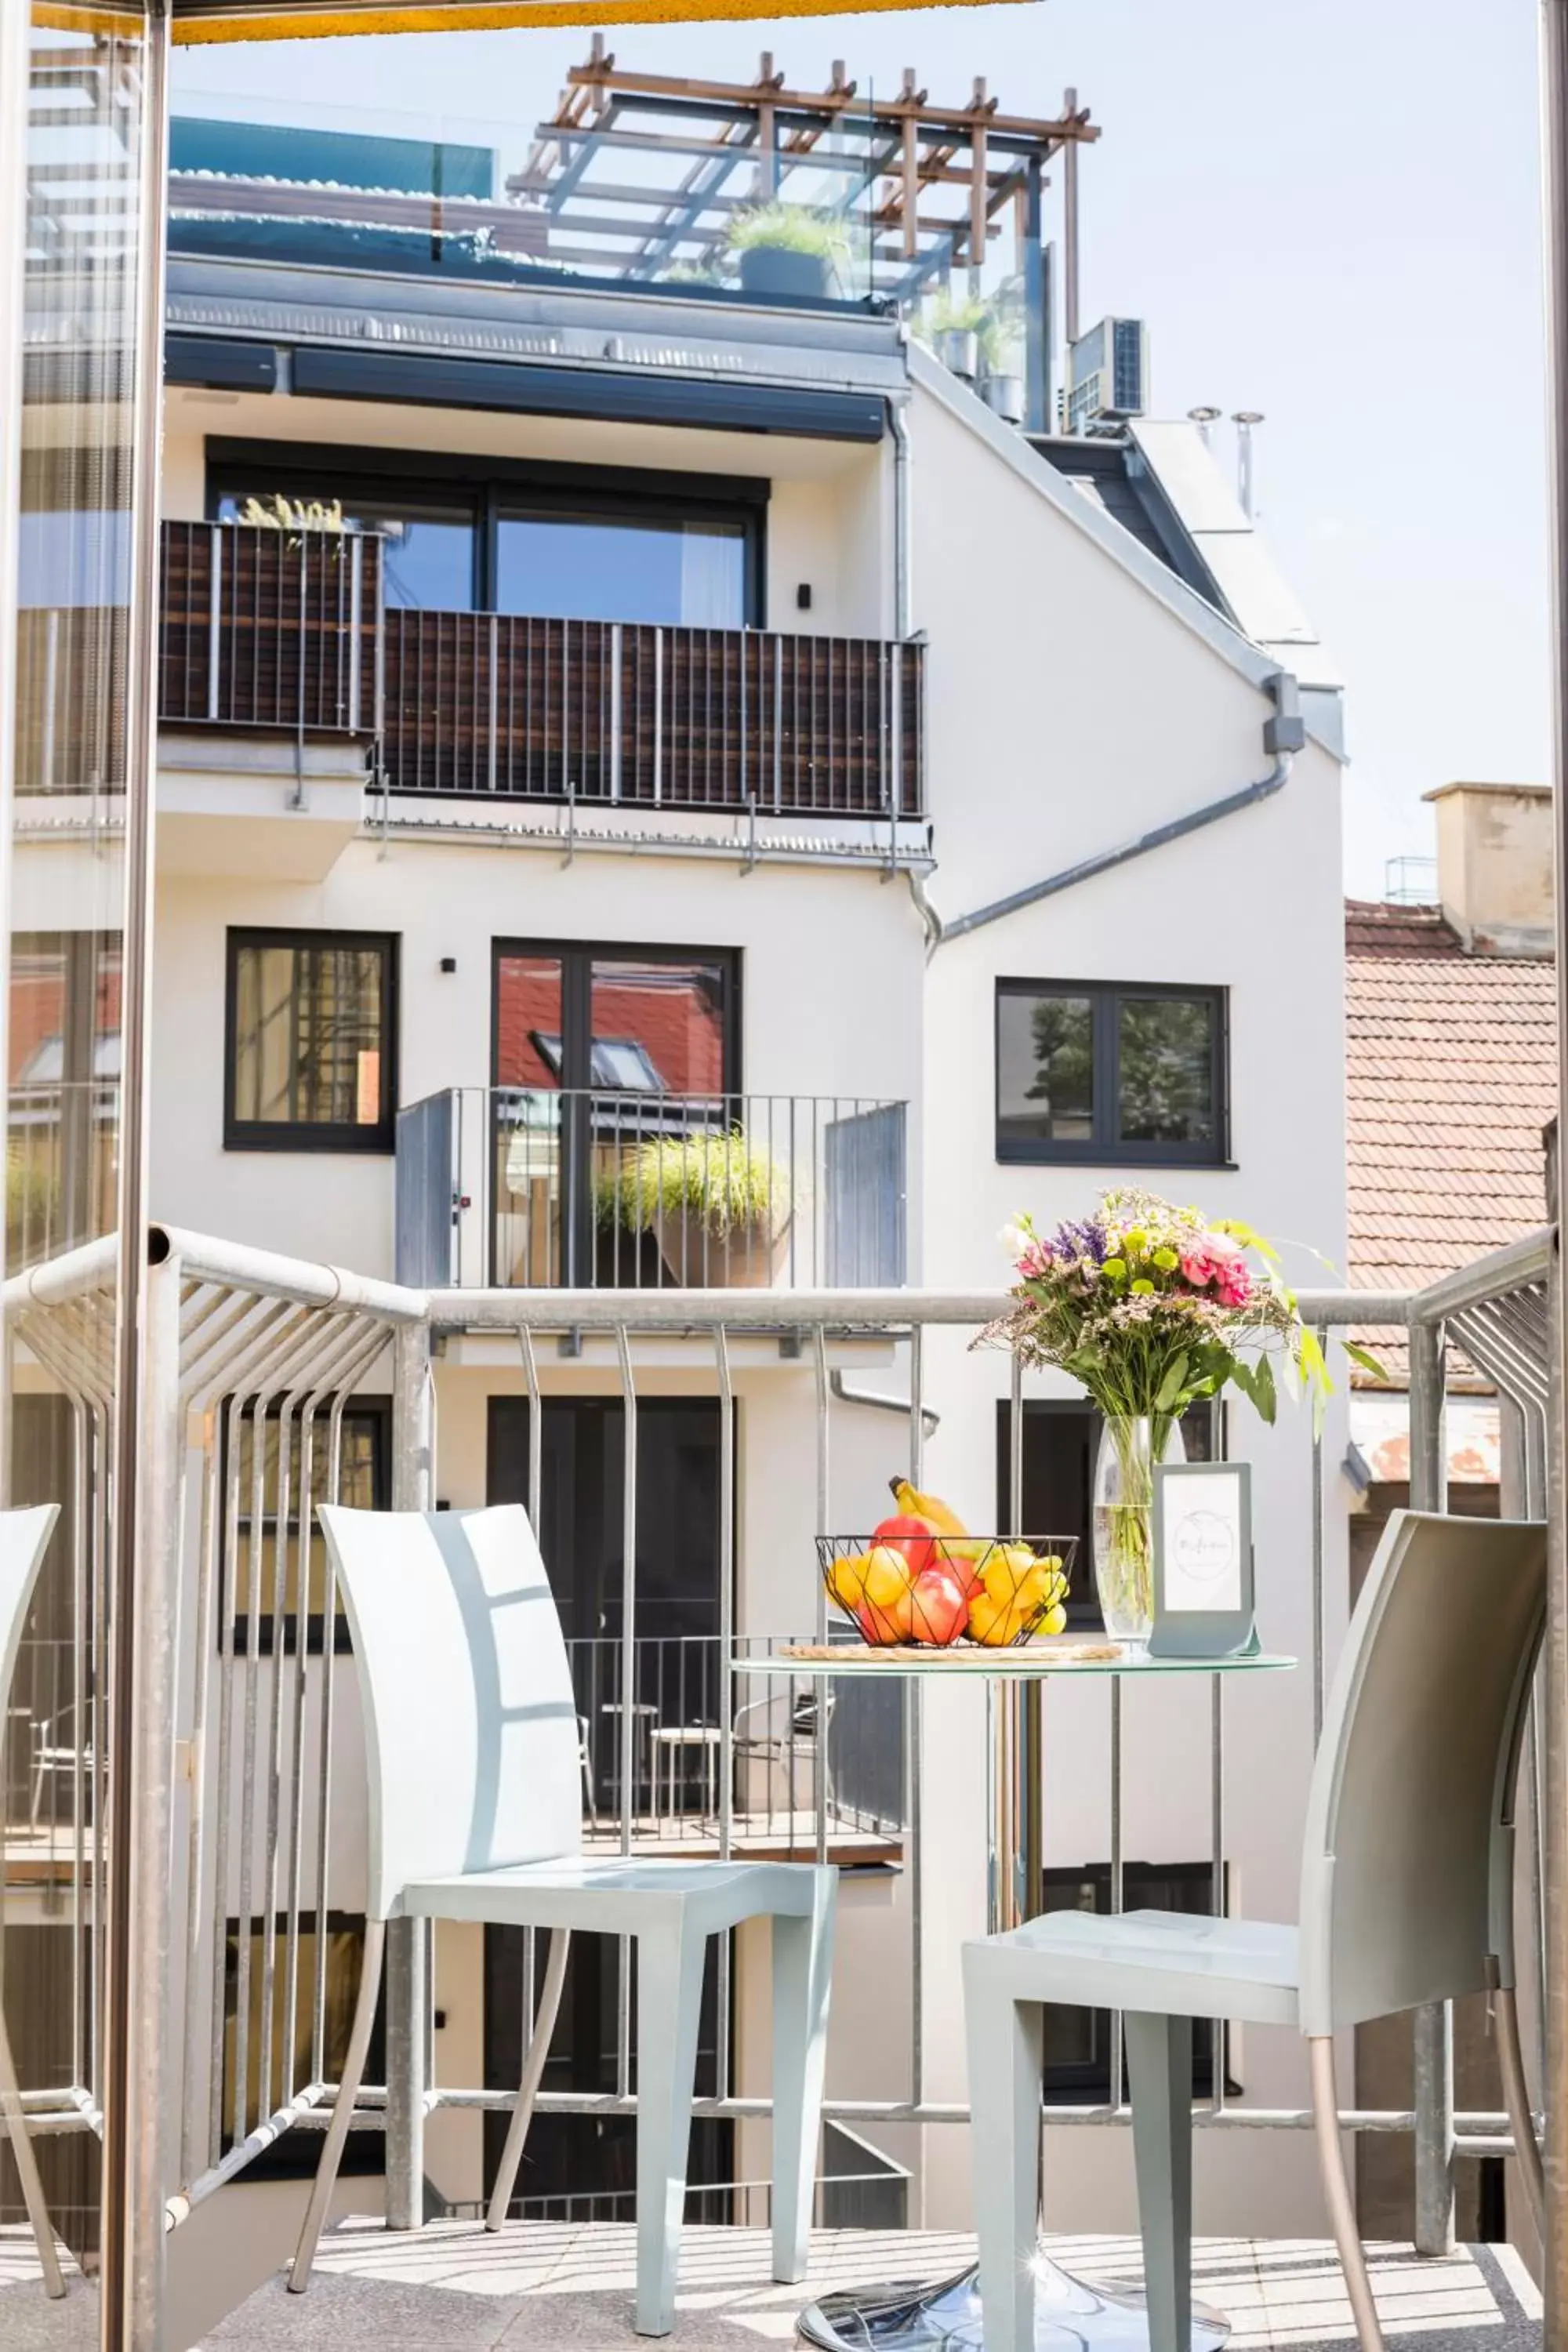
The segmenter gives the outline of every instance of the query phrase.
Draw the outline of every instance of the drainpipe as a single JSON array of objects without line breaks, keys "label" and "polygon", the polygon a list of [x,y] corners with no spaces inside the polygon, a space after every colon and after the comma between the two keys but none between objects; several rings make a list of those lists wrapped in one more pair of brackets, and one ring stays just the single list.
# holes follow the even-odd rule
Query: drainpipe
[{"label": "drainpipe", "polygon": [[1300,716],[1297,681],[1289,672],[1278,671],[1265,682],[1276,706],[1263,728],[1264,750],[1273,757],[1268,774],[1237,790],[1108,850],[1098,853],[1020,890],[952,920],[944,920],[930,906],[918,877],[910,876],[910,889],[927,929],[928,955],[944,942],[984,927],[1275,795],[1289,779],[1295,755],[1305,744],[1304,724]]},{"label": "drainpipe", "polygon": [[901,641],[912,636],[910,575],[910,451],[906,401],[900,399],[889,402],[889,415],[894,444],[894,501],[895,635]]}]

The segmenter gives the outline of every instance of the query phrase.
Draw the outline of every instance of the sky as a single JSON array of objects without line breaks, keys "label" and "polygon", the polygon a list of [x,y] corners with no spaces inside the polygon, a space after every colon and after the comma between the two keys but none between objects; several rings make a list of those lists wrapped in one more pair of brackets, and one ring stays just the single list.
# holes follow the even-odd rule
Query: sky
[{"label": "sky", "polygon": [[[1053,115],[1069,84],[1103,130],[1080,171],[1083,323],[1110,311],[1148,320],[1155,414],[1179,416],[1198,403],[1262,411],[1256,470],[1260,517],[1290,582],[1336,656],[1347,686],[1346,880],[1354,894],[1381,896],[1387,859],[1432,852],[1432,816],[1421,795],[1447,780],[1546,781],[1550,702],[1535,0],[1026,0],[1020,5],[610,30],[614,53],[647,70],[750,79],[764,48],[795,85],[823,84],[838,57],[861,86],[892,89],[910,64],[934,102],[963,101],[980,73],[1005,112]],[[587,54],[586,31],[391,36],[179,51],[175,110],[219,93],[301,121],[324,106],[521,124],[550,112],[566,67]],[[1231,463],[1228,424],[1215,445]]]}]

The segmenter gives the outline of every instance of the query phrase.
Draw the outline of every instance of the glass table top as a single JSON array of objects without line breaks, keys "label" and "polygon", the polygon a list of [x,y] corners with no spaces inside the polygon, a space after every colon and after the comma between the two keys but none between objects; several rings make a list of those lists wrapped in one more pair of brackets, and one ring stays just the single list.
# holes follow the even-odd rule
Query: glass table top
[{"label": "glass table top", "polygon": [[1261,1651],[1212,1658],[1153,1657],[1092,1636],[1061,1635],[1012,1647],[987,1648],[967,1643],[948,1648],[903,1646],[879,1649],[857,1643],[782,1643],[769,1653],[736,1654],[730,1663],[738,1675],[810,1677],[836,1677],[1026,1679],[1056,1675],[1239,1675],[1286,1670],[1299,1664],[1295,1656]]}]

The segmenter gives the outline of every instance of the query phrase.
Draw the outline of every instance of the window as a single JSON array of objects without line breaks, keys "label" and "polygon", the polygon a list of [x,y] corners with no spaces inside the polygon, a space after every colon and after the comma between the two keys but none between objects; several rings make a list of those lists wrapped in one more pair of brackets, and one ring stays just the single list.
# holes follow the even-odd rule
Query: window
[{"label": "window", "polygon": [[739,629],[747,623],[747,525],[739,520],[584,509],[501,513],[497,528],[495,609],[503,614]]},{"label": "window", "polygon": [[231,930],[228,935],[225,1148],[389,1152],[394,1145],[395,1033],[395,941],[386,937],[327,932]]},{"label": "window", "polygon": [[394,607],[734,629],[762,624],[763,532],[769,487],[767,480],[530,461],[450,460],[437,454],[280,448],[277,444],[209,443],[208,513],[221,521],[381,532],[385,603]]},{"label": "window", "polygon": [[735,957],[725,951],[500,943],[496,950],[493,1069],[497,1086],[533,1088],[594,1088],[611,1093],[715,1096],[734,1092],[738,1082]]},{"label": "window", "polygon": [[999,1160],[1223,1164],[1227,1156],[1226,993],[1223,990],[1170,988],[1146,983],[1114,984],[1001,980],[996,997],[996,1156]]},{"label": "window", "polygon": [[[1044,2005],[1043,2095],[1047,2105],[1103,2102],[1110,2095],[1110,2012],[1052,2003]],[[1123,1909],[1153,1909],[1196,1915],[1205,1915],[1213,1909],[1214,1878],[1212,1863],[1152,1864],[1129,1861],[1123,1866]],[[1110,1864],[1097,1864],[1076,1867],[1051,1867],[1043,1873],[1043,1910],[1078,1909],[1100,1916],[1111,1912]],[[1198,2019],[1194,2022],[1193,2084],[1194,2099],[1213,2096],[1214,2023]],[[1243,2085],[1229,2078],[1229,2043],[1226,2035],[1226,2095],[1239,2095]]]}]

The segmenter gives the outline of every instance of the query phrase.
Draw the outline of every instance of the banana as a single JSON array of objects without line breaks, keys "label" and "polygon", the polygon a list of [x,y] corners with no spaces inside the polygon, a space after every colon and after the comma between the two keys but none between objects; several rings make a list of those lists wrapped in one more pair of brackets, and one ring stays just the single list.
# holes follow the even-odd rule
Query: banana
[{"label": "banana", "polygon": [[969,1530],[942,1498],[915,1489],[907,1478],[889,1479],[889,1487],[900,1513],[925,1518],[938,1533],[948,1538],[967,1538]]}]

